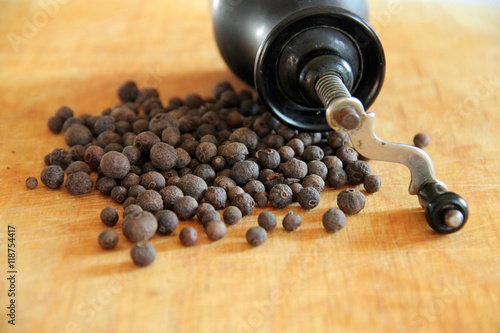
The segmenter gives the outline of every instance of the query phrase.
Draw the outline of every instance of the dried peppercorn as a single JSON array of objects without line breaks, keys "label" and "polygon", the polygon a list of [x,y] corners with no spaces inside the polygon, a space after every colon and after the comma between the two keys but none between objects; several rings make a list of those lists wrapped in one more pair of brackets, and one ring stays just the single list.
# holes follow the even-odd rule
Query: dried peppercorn
[{"label": "dried peppercorn", "polygon": [[271,169],[275,169],[280,163],[281,159],[279,153],[275,149],[267,148],[268,149],[261,150],[257,152],[256,152],[255,156],[259,164],[264,168]]},{"label": "dried peppercorn", "polygon": [[324,154],[323,150],[319,147],[315,145],[310,145],[305,148],[302,157],[305,162],[309,162],[311,161],[318,160],[318,161],[324,158]]},{"label": "dried peppercorn", "polygon": [[358,160],[358,155],[357,151],[350,147],[346,145],[345,145],[341,147],[336,151],[336,155],[342,162],[344,166],[350,162],[352,162]]},{"label": "dried peppercorn", "polygon": [[307,163],[308,170],[308,174],[311,175],[317,175],[323,179],[325,181],[328,175],[328,168],[322,161],[314,160]]},{"label": "dried peppercorn", "polygon": [[260,208],[264,208],[267,204],[269,200],[269,196],[267,192],[263,191],[264,192],[259,192],[254,194],[253,198],[257,207]]},{"label": "dried peppercorn", "polygon": [[68,153],[73,161],[83,161],[86,149],[86,147],[81,145],[73,145],[68,151]]},{"label": "dried peppercorn", "polygon": [[148,132],[143,132],[137,135],[133,141],[133,145],[140,150],[142,155],[145,156],[149,156],[152,147],[156,144],[161,142],[160,138],[157,135],[150,131],[146,131]]},{"label": "dried peppercorn", "polygon": [[122,154],[126,156],[128,159],[130,164],[132,165],[136,164],[141,156],[141,153],[139,149],[135,147],[130,145],[123,148]]},{"label": "dried peppercorn", "polygon": [[294,183],[290,185],[289,184],[291,191],[292,189],[293,196],[292,200],[293,202],[297,202],[298,198],[298,195],[303,188],[303,185],[299,183]]},{"label": "dried peppercorn", "polygon": [[67,175],[69,175],[73,173],[81,171],[84,172],[89,175],[91,174],[91,170],[89,166],[89,165],[82,161],[74,161],[76,162],[72,162],[67,168],[66,171]]},{"label": "dried peppercorn", "polygon": [[295,157],[295,151],[289,146],[283,146],[278,149],[278,154],[279,152],[281,162],[283,162],[283,163],[288,161]]},{"label": "dried peppercorn", "polygon": [[340,230],[346,226],[346,217],[344,213],[344,212],[339,209],[333,208],[331,208],[324,213],[322,217],[322,223],[327,232],[332,232],[330,233],[336,232]]},{"label": "dried peppercorn", "polygon": [[220,171],[225,169],[226,167],[226,161],[224,157],[220,156],[217,156],[213,157],[210,163],[211,163],[211,165],[215,171]]},{"label": "dried peppercorn", "polygon": [[348,182],[354,185],[358,185],[363,183],[367,176],[371,175],[372,171],[370,166],[366,161],[356,160],[358,161],[349,162],[345,167]]},{"label": "dried peppercorn", "polygon": [[204,180],[195,175],[189,174],[180,178],[177,186],[183,191],[184,195],[190,196],[194,198],[199,201],[203,198],[207,190],[207,185]]},{"label": "dried peppercorn", "polygon": [[78,124],[73,124],[75,125],[70,126],[65,133],[65,141],[68,146],[81,145],[85,145],[91,142],[93,138],[90,130],[86,126]]},{"label": "dried peppercorn", "polygon": [[173,212],[169,210],[161,210],[157,212],[155,216],[157,220],[158,224],[157,233],[161,235],[169,235],[173,233],[177,227],[178,225],[178,220],[177,215]]},{"label": "dried peppercorn", "polygon": [[249,160],[241,161],[235,163],[231,170],[231,177],[239,186],[247,184],[251,180],[257,179],[259,175],[259,169],[257,163]]},{"label": "dried peppercorn", "polygon": [[199,220],[201,221],[204,215],[205,214],[210,211],[215,211],[215,209],[211,204],[207,203],[204,202],[204,203],[199,204],[197,210],[196,215],[198,219]]},{"label": "dried peppercorn", "polygon": [[237,142],[231,142],[220,147],[219,151],[219,155],[223,156],[226,160],[227,164],[231,166],[237,162],[245,160],[245,159],[249,152],[247,147],[243,143]]},{"label": "dried peppercorn", "polygon": [[95,144],[103,148],[109,144],[112,143],[121,143],[122,141],[121,136],[118,134],[114,132],[109,131],[105,131],[98,135],[96,139]]},{"label": "dried peppercorn", "polygon": [[277,221],[276,217],[272,212],[268,211],[264,211],[259,214],[258,218],[258,222],[259,226],[266,230],[267,232],[274,230],[277,225]]},{"label": "dried peppercorn", "polygon": [[114,208],[110,207],[106,207],[101,211],[100,216],[101,221],[107,226],[111,227],[115,225],[118,221],[119,220],[119,216],[117,212]]},{"label": "dried peppercorn", "polygon": [[111,178],[121,179],[127,175],[130,169],[130,163],[127,157],[121,153],[112,151],[104,154],[100,162],[100,168],[104,175]]},{"label": "dried peppercorn", "polygon": [[140,185],[141,185],[147,189],[152,190],[159,191],[165,187],[166,183],[165,179],[161,173],[154,171],[150,171],[140,176]]},{"label": "dried peppercorn", "polygon": [[111,190],[110,195],[112,200],[118,203],[123,203],[127,197],[127,190],[125,187],[121,186],[116,186]]},{"label": "dried peppercorn", "polygon": [[328,174],[327,181],[328,186],[333,187],[331,188],[337,189],[343,187],[347,182],[347,176],[346,172],[342,169],[331,169]]},{"label": "dried peppercorn", "polygon": [[64,149],[60,148],[56,148],[50,153],[49,157],[49,161],[50,165],[57,165],[64,169],[68,167],[71,162],[71,157],[68,152]]},{"label": "dried peppercorn", "polygon": [[242,127],[237,129],[230,135],[229,140],[232,142],[238,142],[242,143],[249,149],[255,149],[255,146],[256,148],[258,142],[258,138],[255,132],[250,129],[246,127]]},{"label": "dried peppercorn", "polygon": [[139,242],[132,247],[130,254],[133,261],[137,266],[145,266],[149,265],[155,261],[156,257],[156,250],[154,246],[148,242]]},{"label": "dried peppercorn", "polygon": [[181,169],[187,167],[190,163],[192,161],[191,157],[188,152],[184,149],[180,148],[176,148],[175,150],[177,154],[176,165],[175,163],[175,168]]},{"label": "dried peppercorn", "polygon": [[124,208],[123,215],[123,217],[124,219],[127,215],[139,212],[141,212],[144,210],[138,205],[136,204],[132,204]]},{"label": "dried peppercorn", "polygon": [[349,145],[350,141],[349,135],[345,132],[336,131],[332,131],[328,134],[327,141],[327,142],[332,148],[337,149],[343,146]]},{"label": "dried peppercorn", "polygon": [[295,155],[298,156],[302,156],[303,152],[304,152],[305,146],[303,141],[297,138],[294,138],[287,143],[287,146],[291,147],[293,150]]},{"label": "dried peppercorn", "polygon": [[302,219],[300,215],[296,214],[293,213],[293,211],[289,211],[285,216],[282,223],[285,230],[288,231],[293,231],[299,228],[302,223]]},{"label": "dried peppercorn", "polygon": [[74,113],[72,109],[66,106],[62,106],[56,111],[55,116],[59,117],[64,121],[74,116]]},{"label": "dried peppercorn", "polygon": [[171,127],[178,128],[179,126],[179,122],[177,118],[176,118],[172,115],[168,113],[164,113],[160,112],[151,118],[148,129],[152,132],[159,137],[163,134],[162,133],[166,128]]},{"label": "dried peppercorn", "polygon": [[236,196],[231,202],[232,205],[237,207],[241,211],[243,216],[250,214],[255,206],[255,202],[251,196],[247,193],[237,194]]},{"label": "dried peppercorn", "polygon": [[84,155],[84,162],[85,162],[90,166],[91,170],[96,171],[98,170],[102,158],[106,153],[103,148],[100,147],[95,145],[92,145],[88,147],[87,148]]},{"label": "dried peppercorn", "polygon": [[314,188],[320,193],[324,190],[325,184],[324,180],[319,176],[317,175],[307,175],[302,181],[302,185],[304,188],[309,186]]},{"label": "dried peppercorn", "polygon": [[75,117],[71,117],[67,119],[66,119],[63,124],[63,131],[65,132],[72,126],[77,124],[80,125],[85,125],[85,121],[82,120],[82,119]]},{"label": "dried peppercorn", "polygon": [[252,196],[252,198],[256,194],[260,192],[265,192],[265,187],[263,183],[258,180],[252,180],[248,182],[243,188],[244,191]]},{"label": "dried peppercorn", "polygon": [[424,148],[430,144],[431,139],[429,135],[425,133],[417,133],[413,139],[413,141],[415,146],[422,149]]},{"label": "dried peppercorn", "polygon": [[176,147],[180,144],[181,140],[181,134],[178,128],[171,126],[167,126],[169,127],[164,128],[162,132],[161,133],[161,138],[162,142],[169,144],[172,146]]},{"label": "dried peppercorn", "polygon": [[128,190],[128,197],[132,197],[136,199],[137,199],[138,195],[146,191],[146,189],[141,185],[132,185]]},{"label": "dried peppercorn", "polygon": [[325,156],[322,161],[326,166],[328,170],[335,169],[343,169],[343,164],[341,160],[336,156]]},{"label": "dried peppercorn", "polygon": [[90,175],[82,171],[78,171],[69,175],[65,183],[65,187],[71,195],[80,195],[88,193],[92,190],[93,185],[93,181]]},{"label": "dried peppercorn", "polygon": [[379,191],[381,187],[381,181],[378,175],[370,175],[366,177],[364,181],[364,186],[365,190],[369,193],[374,193]]},{"label": "dried peppercorn", "polygon": [[56,134],[58,134],[62,131],[63,125],[64,122],[62,118],[57,116],[53,116],[48,119],[47,125],[50,131]]},{"label": "dried peppercorn", "polygon": [[298,201],[302,208],[309,210],[314,208],[318,206],[320,201],[320,194],[314,187],[308,186],[310,187],[304,187],[300,192],[297,197]]},{"label": "dried peppercorn", "polygon": [[233,200],[240,194],[246,193],[242,188],[238,186],[233,186],[235,187],[230,188],[227,193],[228,195],[229,202],[232,203]]},{"label": "dried peppercorn", "polygon": [[134,173],[128,173],[121,181],[121,186],[125,187],[128,191],[132,186],[139,185],[140,185],[141,180],[141,176],[138,175]]},{"label": "dried peppercorn", "polygon": [[354,215],[360,212],[364,208],[366,200],[363,193],[356,189],[348,189],[341,191],[338,195],[337,200],[337,204],[340,209],[346,214]]},{"label": "dried peppercorn", "polygon": [[312,144],[313,143],[313,139],[311,135],[308,133],[304,132],[300,132],[294,137],[300,140],[304,143],[304,147],[306,147]]},{"label": "dried peppercorn", "polygon": [[112,189],[117,186],[116,180],[112,178],[108,177],[102,177],[97,180],[96,185],[96,189],[102,194],[106,196],[110,196],[111,194]]},{"label": "dried peppercorn", "polygon": [[135,102],[138,96],[139,91],[135,82],[131,81],[127,81],[121,85],[118,89],[118,95],[121,100],[125,103],[130,102]]},{"label": "dried peppercorn", "polygon": [[210,142],[201,142],[197,147],[195,153],[197,159],[202,163],[210,163],[212,160],[217,154],[217,149],[216,145]]},{"label": "dried peppercorn", "polygon": [[295,158],[293,158],[284,164],[283,174],[287,177],[290,178],[294,178],[301,179],[305,177],[307,175],[308,171],[307,164],[303,161],[299,160]]},{"label": "dried peppercorn", "polygon": [[25,183],[27,188],[31,190],[35,189],[38,185],[38,180],[34,177],[28,177]]},{"label": "dried peppercorn", "polygon": [[64,181],[64,173],[63,169],[59,166],[55,165],[49,165],[51,166],[47,166],[42,170],[40,178],[43,184],[50,188],[55,189],[59,188],[63,183]]},{"label": "dried peppercorn", "polygon": [[175,186],[169,185],[160,190],[160,194],[163,200],[164,208],[169,210],[173,209],[174,205],[178,200],[184,196],[184,195],[182,191],[179,187]]},{"label": "dried peppercorn", "polygon": [[101,116],[95,121],[94,126],[94,131],[96,134],[100,134],[105,131],[115,131],[116,127],[116,122],[114,118],[110,116]]},{"label": "dried peppercorn", "polygon": [[198,234],[196,230],[192,227],[184,227],[181,231],[179,237],[181,243],[185,246],[191,246],[195,245],[198,239]]},{"label": "dried peppercorn", "polygon": [[215,170],[208,164],[200,164],[194,169],[193,174],[199,177],[204,180],[207,185],[212,185],[214,180],[215,180],[216,176]]},{"label": "dried peppercorn", "polygon": [[267,233],[265,229],[259,226],[257,226],[249,229],[246,233],[246,239],[248,243],[255,247],[260,245],[264,243],[267,239]]},{"label": "dried peppercorn", "polygon": [[219,176],[215,178],[213,185],[219,187],[223,188],[226,192],[226,193],[232,188],[236,186],[236,185],[235,181],[228,177],[224,176]]},{"label": "dried peppercorn", "polygon": [[293,193],[289,186],[285,184],[278,184],[274,186],[273,186],[269,194],[269,200],[272,206],[279,209],[283,208],[289,205],[292,201],[293,197]]},{"label": "dried peppercorn", "polygon": [[151,161],[154,167],[161,171],[172,169],[176,164],[177,157],[177,153],[174,147],[165,143],[161,142],[152,146],[150,151],[150,155]]},{"label": "dried peppercorn", "polygon": [[129,206],[133,204],[136,204],[136,199],[133,197],[128,196],[124,201],[122,205],[123,207],[123,209],[125,209]]},{"label": "dried peppercorn", "polygon": [[234,225],[238,223],[241,219],[242,218],[242,214],[239,208],[235,206],[228,206],[230,207],[226,208],[223,214],[223,219],[226,224],[230,225]]},{"label": "dried peppercorn", "polygon": [[221,217],[218,211],[214,210],[209,210],[204,214],[200,220],[201,224],[205,227],[206,227],[207,223],[213,221],[220,221],[221,219]]},{"label": "dried peppercorn", "polygon": [[198,202],[193,197],[189,196],[184,196],[175,202],[174,206],[174,210],[180,220],[188,220],[194,217],[196,214],[198,206]]},{"label": "dried peppercorn", "polygon": [[153,190],[147,190],[142,193],[138,195],[136,199],[136,203],[140,206],[146,211],[152,212],[154,214],[158,211],[164,209],[162,196],[157,192]]},{"label": "dried peppercorn", "polygon": [[207,190],[204,197],[204,201],[209,204],[211,204],[216,210],[224,208],[226,204],[227,196],[226,192],[223,188],[211,186]]},{"label": "dried peppercorn", "polygon": [[141,211],[143,212],[138,212],[127,215],[123,220],[122,225],[122,230],[125,237],[130,241],[134,243],[147,240],[151,238],[155,233],[157,229],[158,225],[157,221],[155,217],[152,213],[145,211]]},{"label": "dried peppercorn", "polygon": [[211,221],[206,224],[205,232],[206,232],[208,238],[213,241],[217,241],[221,239],[226,235],[227,231],[226,225],[221,221]]},{"label": "dried peppercorn", "polygon": [[99,234],[98,239],[98,244],[104,249],[110,249],[115,248],[117,244],[119,239],[118,233],[115,230],[111,229],[106,229]]}]

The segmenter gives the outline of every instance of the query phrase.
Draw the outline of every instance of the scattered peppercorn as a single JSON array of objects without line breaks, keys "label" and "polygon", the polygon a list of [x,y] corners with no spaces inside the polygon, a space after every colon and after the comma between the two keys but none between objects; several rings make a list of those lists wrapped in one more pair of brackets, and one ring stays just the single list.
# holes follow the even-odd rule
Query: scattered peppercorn
[{"label": "scattered peppercorn", "polygon": [[246,239],[248,243],[255,247],[260,245],[264,243],[267,239],[267,233],[265,229],[259,226],[257,226],[249,229],[246,233]]},{"label": "scattered peppercorn", "polygon": [[298,195],[303,188],[303,185],[297,182],[290,185],[289,186],[292,191],[293,195],[292,201],[295,202],[297,202],[298,198]]},{"label": "scattered peppercorn", "polygon": [[127,190],[125,187],[121,186],[115,186],[111,191],[110,195],[112,200],[118,203],[123,203],[127,197]]},{"label": "scattered peppercorn", "polygon": [[347,175],[347,181],[353,185],[358,185],[363,183],[367,176],[371,175],[372,170],[369,164],[366,161],[359,160],[350,162],[345,166],[345,171]]},{"label": "scattered peppercorn", "polygon": [[258,192],[254,194],[253,198],[257,207],[260,208],[264,208],[267,204],[269,200],[269,196],[267,192],[263,191],[264,192]]},{"label": "scattered peppercorn", "polygon": [[143,210],[139,205],[135,204],[132,204],[124,208],[123,215],[124,219],[127,215],[138,212],[142,212]]},{"label": "scattered peppercorn", "polygon": [[115,248],[117,244],[119,239],[118,233],[113,229],[106,229],[99,234],[98,239],[98,244],[104,249],[110,249]]},{"label": "scattered peppercorn", "polygon": [[211,186],[207,190],[204,197],[204,201],[209,204],[211,204],[216,210],[224,208],[226,204],[227,196],[226,192],[223,188]]},{"label": "scattered peppercorn", "polygon": [[191,246],[195,245],[198,239],[198,234],[196,230],[192,227],[184,227],[181,231],[179,237],[180,240],[183,245],[187,247],[187,246]]},{"label": "scattered peppercorn", "polygon": [[198,206],[198,203],[193,197],[189,196],[184,196],[175,202],[174,206],[174,210],[180,220],[188,220],[194,217],[196,214]]},{"label": "scattered peppercorn", "polygon": [[79,195],[89,193],[92,189],[93,185],[93,181],[90,175],[82,171],[78,171],[69,175],[66,181],[65,186],[69,193],[73,195]]},{"label": "scattered peppercorn", "polygon": [[302,186],[304,187],[308,187],[310,186],[314,188],[320,193],[324,190],[325,184],[324,180],[319,176],[317,175],[307,175],[302,181]]},{"label": "scattered peppercorn", "polygon": [[241,212],[243,216],[250,214],[255,206],[255,202],[251,196],[247,193],[237,194],[236,196],[231,202],[232,205],[235,206],[240,209]]},{"label": "scattered peppercorn", "polygon": [[113,151],[104,154],[100,162],[100,168],[104,175],[113,178],[120,179],[125,177],[128,173],[130,169],[130,163],[127,157],[121,153]]},{"label": "scattered peppercorn", "polygon": [[344,186],[347,182],[347,176],[346,172],[342,169],[331,169],[329,172],[327,179],[327,184],[331,187],[335,189],[338,189]]},{"label": "scattered peppercorn", "polygon": [[323,225],[327,232],[333,232],[331,233],[338,231],[346,226],[346,217],[344,213],[344,212],[339,209],[335,208],[331,208],[324,213],[322,217],[322,221]]},{"label": "scattered peppercorn", "polygon": [[163,209],[164,208],[162,196],[157,192],[153,190],[147,190],[142,193],[138,195],[136,199],[136,203],[140,206],[146,211],[148,211],[154,214],[158,211]]},{"label": "scattered peppercorn", "polygon": [[283,220],[283,226],[286,231],[293,231],[299,228],[302,223],[302,219],[300,215],[296,214],[293,213],[293,211],[289,211],[285,216]]},{"label": "scattered peppercorn", "polygon": [[242,214],[239,208],[235,206],[228,206],[230,207],[226,208],[223,214],[223,218],[225,223],[229,225],[233,225],[238,223],[241,219],[242,218]]},{"label": "scattered peppercorn", "polygon": [[353,215],[358,213],[364,208],[366,199],[363,193],[356,189],[347,189],[342,191],[338,194],[337,201],[338,206],[344,213],[348,214]]},{"label": "scattered peppercorn", "polygon": [[177,227],[178,225],[178,220],[177,215],[173,212],[169,210],[161,210],[157,212],[155,216],[158,222],[157,233],[161,235],[168,235],[172,234]]},{"label": "scattered peppercorn", "polygon": [[158,225],[157,221],[155,217],[152,213],[145,211],[141,211],[143,212],[138,212],[127,215],[123,220],[122,226],[122,230],[125,237],[130,241],[134,243],[147,240],[153,236],[157,230]]},{"label": "scattered peppercorn", "polygon": [[280,209],[285,207],[287,206],[292,202],[293,198],[293,193],[291,189],[288,185],[284,184],[278,184],[274,186],[273,186],[269,194],[269,201],[273,207]]},{"label": "scattered peppercorn", "polygon": [[425,133],[417,133],[413,139],[413,141],[415,146],[422,149],[424,148],[430,144],[431,139],[429,135]]},{"label": "scattered peppercorn", "polygon": [[181,177],[177,185],[183,192],[185,196],[190,196],[194,198],[199,201],[203,198],[207,190],[207,185],[205,181],[199,177],[191,174],[186,175]]},{"label": "scattered peppercorn", "polygon": [[367,176],[364,182],[364,187],[367,192],[370,193],[378,192],[380,190],[381,186],[381,181],[378,175],[370,175],[368,176]]},{"label": "scattered peppercorn", "polygon": [[313,209],[314,208],[318,206],[320,201],[320,195],[318,191],[313,187],[308,186],[310,187],[304,187],[300,192],[298,195],[298,202],[301,206],[303,208],[307,210]]},{"label": "scattered peppercorn", "polygon": [[277,221],[276,217],[272,212],[268,211],[264,211],[259,214],[258,218],[258,222],[259,226],[269,232],[270,231],[274,229],[277,225]]},{"label": "scattered peppercorn", "polygon": [[58,188],[63,184],[64,180],[64,173],[63,169],[59,166],[53,165],[49,165],[51,166],[47,166],[42,170],[40,178],[43,184],[52,189],[54,189]]},{"label": "scattered peppercorn", "polygon": [[34,177],[28,177],[25,183],[27,188],[31,190],[35,189],[38,185],[38,180]]},{"label": "scattered peppercorn", "polygon": [[299,160],[295,158],[292,158],[292,159],[285,163],[283,173],[286,177],[291,178],[295,178],[300,179],[304,178],[307,174],[308,173],[308,169],[307,164],[303,161]]},{"label": "scattered peppercorn", "polygon": [[73,173],[81,171],[84,172],[89,175],[91,174],[91,170],[88,164],[84,162],[80,161],[77,161],[73,162],[67,167],[66,172],[68,176]]},{"label": "scattered peppercorn", "polygon": [[207,235],[209,239],[213,241],[217,241],[221,239],[226,235],[227,231],[226,225],[221,221],[217,221],[212,221],[207,223],[206,226],[205,230]]},{"label": "scattered peppercorn", "polygon": [[347,163],[356,161],[358,159],[358,155],[357,151],[350,147],[346,145],[345,145],[341,147],[336,151],[336,156],[341,160],[344,165],[348,164]]},{"label": "scattered peppercorn", "polygon": [[110,207],[106,207],[101,211],[100,216],[101,220],[105,225],[110,227],[115,226],[119,219],[119,216],[117,212],[114,208]]},{"label": "scattered peppercorn", "polygon": [[316,160],[320,161],[324,156],[324,152],[320,147],[313,145],[312,145],[305,147],[302,157],[305,162],[308,162]]},{"label": "scattered peppercorn", "polygon": [[139,242],[132,247],[130,254],[133,261],[137,266],[145,266],[149,265],[155,261],[156,257],[156,250],[154,246],[148,242]]}]

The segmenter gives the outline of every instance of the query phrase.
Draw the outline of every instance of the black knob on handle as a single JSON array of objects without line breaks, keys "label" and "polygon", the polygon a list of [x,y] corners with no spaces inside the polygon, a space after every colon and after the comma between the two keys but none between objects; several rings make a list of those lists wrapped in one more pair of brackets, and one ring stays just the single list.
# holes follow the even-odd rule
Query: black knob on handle
[{"label": "black knob on handle", "polygon": [[462,197],[455,193],[445,191],[440,183],[429,183],[424,185],[418,194],[422,204],[425,204],[425,215],[429,226],[439,233],[446,234],[453,233],[461,229],[467,221],[469,213],[468,204]]}]

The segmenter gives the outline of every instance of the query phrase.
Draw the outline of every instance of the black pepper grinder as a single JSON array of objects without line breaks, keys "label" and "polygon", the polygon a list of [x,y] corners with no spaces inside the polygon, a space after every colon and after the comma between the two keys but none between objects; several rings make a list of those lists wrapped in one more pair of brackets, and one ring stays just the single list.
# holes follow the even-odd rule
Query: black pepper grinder
[{"label": "black pepper grinder", "polygon": [[303,131],[314,132],[334,130],[347,132],[355,149],[366,158],[404,164],[409,168],[412,176],[408,193],[418,195],[429,225],[439,233],[452,233],[462,228],[468,219],[468,206],[465,200],[453,192],[448,192],[445,184],[436,178],[432,161],[424,151],[412,146],[387,142],[380,139],[373,132],[374,114],[364,111],[371,106],[381,89],[385,73],[385,59],[382,45],[376,33],[367,22],[368,9],[366,0],[212,0],[212,11],[215,36],[222,56],[233,72],[248,84],[255,86],[262,101],[270,112],[284,124]]}]

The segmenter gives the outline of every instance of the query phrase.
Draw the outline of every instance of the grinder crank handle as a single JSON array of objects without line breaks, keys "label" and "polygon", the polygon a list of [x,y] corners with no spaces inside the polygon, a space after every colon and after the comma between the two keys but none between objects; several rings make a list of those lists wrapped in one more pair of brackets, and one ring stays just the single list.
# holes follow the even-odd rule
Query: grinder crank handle
[{"label": "grinder crank handle", "polygon": [[[347,132],[355,149],[362,155],[371,159],[399,163],[408,167],[411,173],[411,181],[409,187],[409,194],[418,195],[420,204],[425,210],[425,214],[428,224],[436,231],[443,234],[456,232],[464,226],[468,218],[468,204],[463,198],[452,192],[448,192],[445,184],[436,178],[432,161],[428,154],[417,147],[401,144],[386,142],[377,137],[373,130],[375,113],[366,113],[362,104],[356,97],[341,97],[330,102],[326,110],[326,116],[328,124],[335,130]],[[340,124],[347,124],[348,129]]]}]

